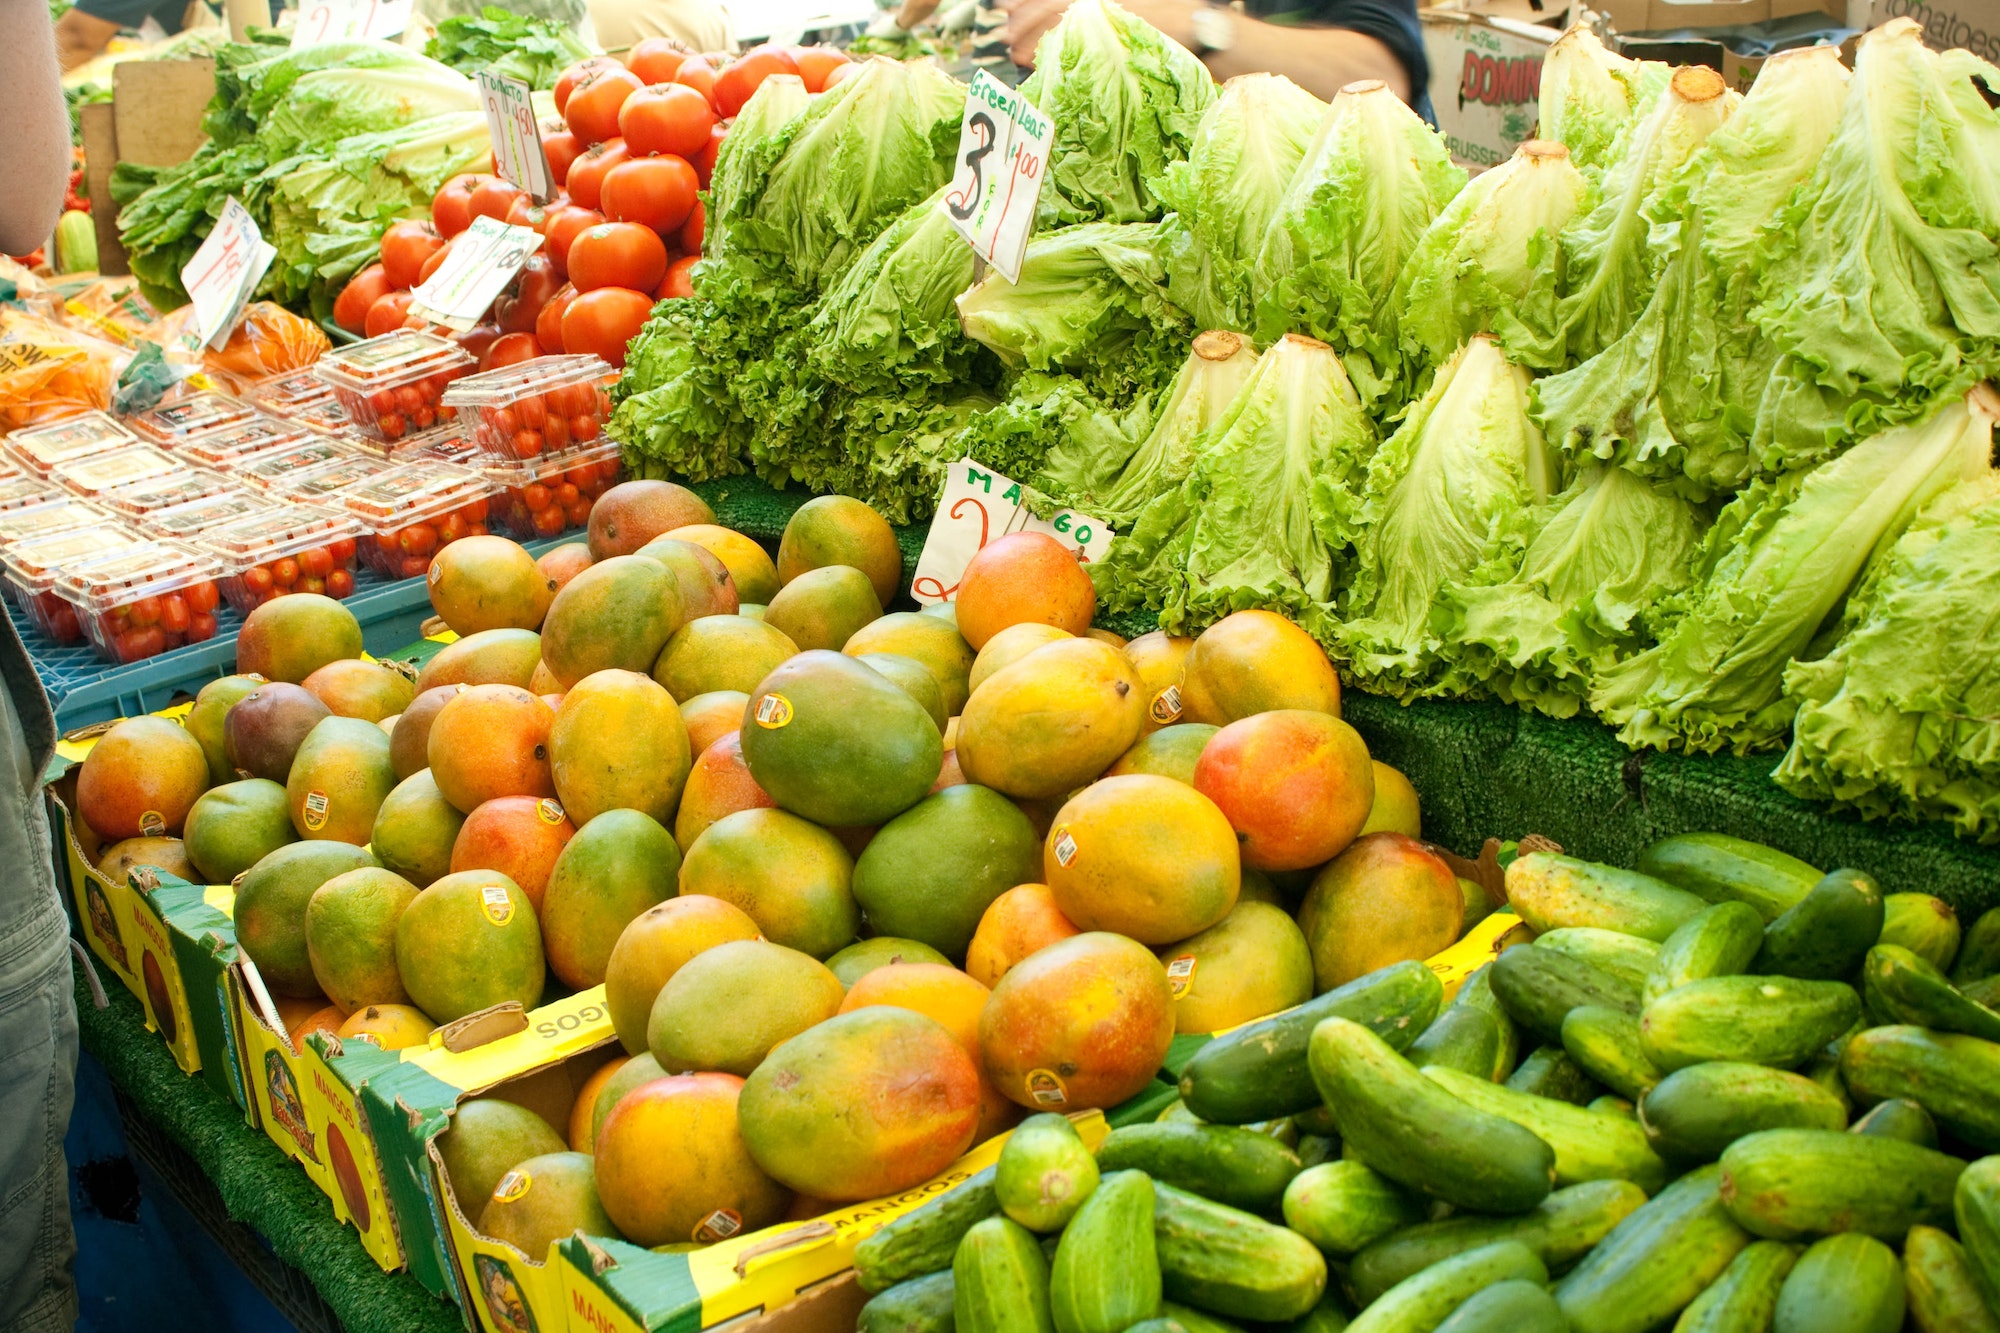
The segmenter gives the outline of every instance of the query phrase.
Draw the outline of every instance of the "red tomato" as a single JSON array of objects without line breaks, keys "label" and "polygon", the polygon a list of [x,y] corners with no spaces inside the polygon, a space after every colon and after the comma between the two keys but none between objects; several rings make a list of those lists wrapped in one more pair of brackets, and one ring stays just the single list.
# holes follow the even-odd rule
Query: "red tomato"
[{"label": "red tomato", "polygon": [[836,66],[827,72],[821,87],[820,91],[827,91],[832,89],[860,68],[860,63],[851,61],[844,64]]},{"label": "red tomato", "polygon": [[625,62],[628,68],[647,85],[666,83],[671,80],[689,54],[672,39],[655,37],[641,40],[626,53]]},{"label": "red tomato", "polygon": [[538,253],[529,259],[513,285],[513,290],[496,301],[494,311],[499,330],[507,334],[531,334],[541,309],[562,285],[551,259],[545,254]]},{"label": "red tomato", "polygon": [[408,311],[412,298],[408,291],[386,293],[369,307],[364,323],[364,335],[371,338],[391,332],[402,325],[408,316]]},{"label": "red tomato", "polygon": [[590,228],[576,238],[568,253],[569,277],[580,293],[613,286],[648,292],[659,286],[667,265],[666,247],[656,232],[639,224],[609,221]]},{"label": "red tomato", "polygon": [[565,119],[572,131],[585,143],[599,143],[618,135],[618,114],[627,98],[644,86],[638,77],[622,66],[599,66],[578,80],[564,108]]},{"label": "red tomato", "polygon": [[469,201],[469,219],[484,216],[504,222],[516,202],[528,198],[525,191],[496,177],[489,177],[473,189]]},{"label": "red tomato", "polygon": [[214,611],[219,602],[219,591],[213,582],[204,582],[191,585],[186,591],[187,600],[192,612],[197,614]]},{"label": "red tomato", "polygon": [[664,236],[677,232],[687,219],[696,202],[699,183],[694,169],[680,156],[664,155],[627,160],[607,173],[602,184],[601,201],[605,215],[614,221],[631,222],[646,226]]},{"label": "red tomato", "polygon": [[350,333],[360,333],[364,329],[368,312],[375,302],[390,291],[392,286],[383,265],[375,264],[364,268],[351,279],[336,298],[333,310],[336,325]]},{"label": "red tomato", "polygon": [[532,196],[523,193],[510,207],[507,214],[503,220],[509,225],[527,227],[541,234],[545,222],[546,208],[533,202]]},{"label": "red tomato", "polygon": [[735,116],[765,79],[774,74],[799,75],[800,70],[788,48],[766,44],[751,49],[716,73],[712,98],[720,115],[726,118]]},{"label": "red tomato", "polygon": [[354,588],[354,579],[352,573],[343,568],[336,568],[326,577],[326,595],[335,599],[343,599],[352,593]]},{"label": "red tomato", "polygon": [[600,55],[588,57],[565,69],[558,77],[552,89],[555,108],[560,115],[566,110],[567,103],[575,86],[589,70],[608,65],[618,65],[618,61],[614,57]]},{"label": "red tomato", "polygon": [[562,338],[562,319],[569,305],[575,298],[577,294],[573,286],[565,285],[542,309],[536,321],[535,340],[545,353],[558,354],[566,351]]},{"label": "red tomato", "polygon": [[429,221],[406,219],[392,224],[384,234],[381,245],[382,265],[392,287],[405,288],[413,286],[425,260],[446,243]]},{"label": "red tomato", "polygon": [[714,106],[715,102],[714,92],[717,76],[714,67],[704,56],[691,56],[683,62],[672,78],[672,82],[693,88]]},{"label": "red tomato", "polygon": [[[622,287],[606,287],[579,294],[568,306],[562,317],[563,346],[566,352],[581,354],[596,354],[615,367],[624,366],[627,345],[649,318],[654,301],[646,292]],[[549,435],[554,435],[555,418],[551,418]]]},{"label": "red tomato", "polygon": [[703,95],[682,84],[663,81],[631,95],[620,112],[619,129],[633,155],[673,154],[685,157],[699,153],[708,142],[710,129],[716,122],[715,111]]},{"label": "red tomato", "polygon": [[492,344],[481,359],[480,369],[485,370],[515,364],[533,359],[543,353],[536,339],[531,333],[517,332],[506,334]]},{"label": "red tomato", "polygon": [[417,286],[429,279],[442,264],[450,252],[452,243],[448,241],[440,249],[434,252],[425,262],[419,273]]},{"label": "red tomato", "polygon": [[698,197],[677,237],[679,247],[686,255],[699,258],[705,234],[705,209]]},{"label": "red tomato", "polygon": [[465,230],[471,219],[470,203],[473,191],[483,183],[496,178],[485,173],[467,173],[453,178],[442,187],[433,200],[432,216],[435,227],[440,236],[448,239]]},{"label": "red tomato", "polygon": [[658,291],[660,298],[675,298],[690,297],[695,294],[691,274],[694,265],[699,262],[699,255],[687,255],[675,260],[669,267]]},{"label": "red tomato", "polygon": [[584,144],[571,130],[563,129],[542,134],[541,140],[544,153],[549,163],[553,181],[559,187],[564,185],[570,167],[583,150]]},{"label": "red tomato", "polygon": [[603,177],[612,168],[629,159],[629,150],[623,139],[613,139],[588,149],[572,166],[567,183],[573,204],[595,210],[600,207],[600,194]]},{"label": "red tomato", "polygon": [[696,168],[701,185],[705,189],[710,185],[720,147],[727,133],[727,128],[718,123],[711,131],[708,143],[693,161]]},{"label": "red tomato", "polygon": [[306,576],[323,579],[333,569],[333,559],[330,551],[323,547],[314,547],[301,552],[298,557],[301,570]]},{"label": "red tomato", "polygon": [[451,335],[451,340],[467,352],[477,357],[483,357],[486,351],[501,335],[499,328],[492,324],[481,324],[470,330]]},{"label": "red tomato", "polygon": [[850,57],[838,49],[822,46],[792,48],[790,53],[808,92],[817,93],[825,87],[828,75],[837,67],[851,63]]},{"label": "red tomato", "polygon": [[589,228],[605,221],[604,215],[592,209],[571,205],[558,210],[552,210],[545,233],[544,249],[553,264],[558,276],[566,278],[569,249],[576,237]]}]

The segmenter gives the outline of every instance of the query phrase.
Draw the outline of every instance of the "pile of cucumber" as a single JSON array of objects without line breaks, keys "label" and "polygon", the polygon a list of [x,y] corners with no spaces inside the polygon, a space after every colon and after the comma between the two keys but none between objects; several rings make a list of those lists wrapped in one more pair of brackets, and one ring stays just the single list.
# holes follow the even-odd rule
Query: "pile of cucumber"
[{"label": "pile of cucumber", "polygon": [[1156,1122],[1115,1128],[1092,1155],[1062,1116],[1036,1116],[1015,1130],[993,1168],[874,1233],[857,1250],[864,1333],[1209,1333],[1266,1328],[1309,1333],[1890,1333],[2000,1333],[2000,1154],[2000,1114],[2000,908],[1963,931],[1950,906],[1923,893],[1883,894],[1864,873],[1820,870],[1765,847],[1720,835],[1684,835],[1655,844],[1630,871],[1538,851],[1506,867],[1508,904],[1537,935],[1470,976],[1447,1004],[1441,981],[1422,963],[1404,961],[1208,1042],[1183,1066],[1179,1101]]}]

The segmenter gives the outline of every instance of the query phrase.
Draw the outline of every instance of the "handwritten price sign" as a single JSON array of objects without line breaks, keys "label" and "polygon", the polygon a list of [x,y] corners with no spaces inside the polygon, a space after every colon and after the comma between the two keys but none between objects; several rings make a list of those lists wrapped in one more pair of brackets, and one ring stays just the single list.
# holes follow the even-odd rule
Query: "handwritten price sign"
[{"label": "handwritten price sign", "polygon": [[291,46],[295,49],[331,42],[364,39],[387,39],[399,35],[409,26],[414,0],[309,0],[301,9],[293,30]]},{"label": "handwritten price sign", "polygon": [[973,250],[1012,282],[1018,280],[1053,137],[1053,122],[1013,90],[981,71],[974,76],[963,112],[955,178],[941,205]]},{"label": "handwritten price sign", "polygon": [[530,193],[537,203],[546,203],[553,197],[555,186],[530,100],[531,88],[523,81],[482,71],[476,75],[500,177]]},{"label": "handwritten price sign", "polygon": [[428,280],[412,291],[411,312],[461,331],[474,327],[506,286],[511,283],[542,243],[542,237],[531,228],[508,225],[490,217],[479,217],[455,241],[450,253]]},{"label": "handwritten price sign", "polygon": [[249,299],[276,256],[276,249],[264,241],[254,220],[240,202],[232,197],[199,249],[183,269],[180,277],[195,310],[195,323],[201,346],[219,346],[233,329]]},{"label": "handwritten price sign", "polygon": [[985,545],[1011,533],[1034,530],[1054,537],[1086,564],[1103,557],[1114,535],[1103,522],[1070,509],[1058,510],[1050,520],[1038,518],[1022,504],[1022,486],[967,457],[953,464],[916,568],[910,592],[917,601],[928,604],[953,601],[965,567]]}]

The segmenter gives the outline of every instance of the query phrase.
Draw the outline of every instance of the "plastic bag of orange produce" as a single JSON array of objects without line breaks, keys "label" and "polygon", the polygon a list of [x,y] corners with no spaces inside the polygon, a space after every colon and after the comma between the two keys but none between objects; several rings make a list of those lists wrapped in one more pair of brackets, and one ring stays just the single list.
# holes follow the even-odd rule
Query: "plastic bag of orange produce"
[{"label": "plastic bag of orange produce", "polygon": [[41,316],[0,305],[0,425],[9,430],[90,409],[105,409],[111,405],[113,386],[131,354],[113,344]]}]

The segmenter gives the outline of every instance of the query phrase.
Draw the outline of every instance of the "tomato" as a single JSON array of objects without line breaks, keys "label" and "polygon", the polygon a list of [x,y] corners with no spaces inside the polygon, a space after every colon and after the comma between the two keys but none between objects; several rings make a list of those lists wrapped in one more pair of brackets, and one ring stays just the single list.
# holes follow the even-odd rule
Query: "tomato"
[{"label": "tomato", "polygon": [[861,68],[860,63],[851,61],[844,64],[836,66],[827,72],[821,87],[822,92],[830,90]]},{"label": "tomato", "polygon": [[397,546],[407,556],[427,556],[435,550],[437,545],[437,531],[428,523],[418,523],[402,529],[396,535]]},{"label": "tomato", "polygon": [[620,111],[619,129],[633,155],[672,154],[687,157],[698,153],[708,142],[710,130],[716,122],[715,111],[704,96],[680,83],[662,82],[633,94]]},{"label": "tomato", "polygon": [[601,201],[605,215],[611,220],[637,223],[649,227],[663,237],[677,232],[687,219],[696,202],[699,183],[694,169],[680,156],[664,155],[632,159],[608,171],[602,184]]},{"label": "tomato", "polygon": [[[649,318],[654,301],[646,292],[622,287],[606,287],[578,294],[568,305],[562,317],[563,346],[566,352],[577,354],[596,354],[616,368],[624,365],[627,345]],[[553,439],[558,418],[550,417],[547,436]]]},{"label": "tomato", "polygon": [[528,196],[525,191],[497,177],[488,177],[473,189],[469,201],[469,219],[484,216],[504,222],[517,200],[526,200]]},{"label": "tomato", "polygon": [[425,260],[445,243],[432,224],[426,220],[405,219],[392,224],[383,235],[381,246],[381,262],[392,287],[405,288],[413,286]]},{"label": "tomato", "polygon": [[605,221],[604,215],[592,209],[571,205],[552,212],[545,234],[544,248],[558,275],[566,278],[569,249],[576,237],[586,230]]},{"label": "tomato", "polygon": [[559,75],[553,87],[553,101],[558,114],[564,113],[570,96],[576,85],[590,70],[608,65],[617,65],[619,61],[609,56],[591,56],[568,67]]},{"label": "tomato", "polygon": [[688,255],[675,260],[669,267],[657,293],[663,298],[679,298],[690,297],[695,294],[691,274],[694,265],[699,262],[699,255]]},{"label": "tomato", "polygon": [[639,41],[627,51],[624,58],[627,67],[647,85],[669,82],[690,54],[681,44],[670,38],[654,37]]},{"label": "tomato", "polygon": [[275,587],[270,570],[262,566],[255,566],[245,571],[241,577],[244,586],[250,593],[259,598],[270,592]]},{"label": "tomato", "polygon": [[301,570],[306,576],[323,579],[334,568],[331,552],[325,547],[316,547],[300,552],[298,557]]},{"label": "tomato", "polygon": [[801,71],[788,48],[766,44],[747,51],[716,74],[712,95],[718,114],[725,118],[734,117],[765,79],[775,74],[798,76]]},{"label": "tomato", "polygon": [[578,80],[564,108],[565,119],[570,128],[584,143],[599,143],[618,135],[618,114],[627,98],[644,86],[640,79],[622,66],[600,66]]},{"label": "tomato", "polygon": [[392,287],[383,264],[374,264],[363,269],[349,281],[336,298],[332,316],[339,327],[351,333],[363,332],[368,312],[375,302],[390,291]]},{"label": "tomato", "polygon": [[720,147],[727,133],[725,125],[717,124],[711,131],[708,144],[694,160],[700,182],[704,189],[710,185]]},{"label": "tomato", "polygon": [[571,245],[567,264],[570,280],[581,293],[604,287],[622,287],[650,291],[657,287],[667,267],[667,251],[658,234],[646,227],[628,222],[605,222],[582,232]]},{"label": "tomato", "polygon": [[679,247],[685,254],[698,257],[701,253],[705,234],[705,210],[698,197],[677,237]]},{"label": "tomato", "polygon": [[188,603],[192,612],[197,614],[214,611],[219,602],[219,591],[213,582],[203,582],[192,585],[185,590]]},{"label": "tomato", "polygon": [[465,230],[471,219],[471,195],[476,188],[485,182],[497,178],[485,173],[466,173],[448,180],[433,199],[432,218],[438,234],[448,239]]},{"label": "tomato", "polygon": [[386,293],[369,307],[364,323],[365,336],[372,338],[391,332],[403,324],[408,315],[412,297],[406,290]]},{"label": "tomato", "polygon": [[536,321],[535,340],[545,353],[558,354],[566,351],[562,336],[562,321],[566,310],[577,294],[573,287],[566,284],[543,308]]},{"label": "tomato", "polygon": [[790,53],[808,92],[817,93],[825,87],[828,75],[839,66],[851,63],[851,58],[843,52],[831,47],[813,46],[792,48]]},{"label": "tomato", "polygon": [[492,344],[481,361],[480,370],[486,370],[514,364],[533,359],[543,353],[534,335],[524,332],[512,332],[504,335]]},{"label": "tomato", "polygon": [[567,128],[542,134],[541,140],[544,153],[550,166],[552,180],[559,188],[565,184],[570,166],[585,148],[582,141]]},{"label": "tomato", "polygon": [[700,94],[714,106],[715,102],[714,92],[717,78],[714,66],[704,57],[694,55],[683,62],[672,78],[671,82],[690,87]]},{"label": "tomato", "polygon": [[326,578],[326,595],[335,599],[344,599],[354,591],[354,578],[351,572],[344,568],[336,568]]},{"label": "tomato", "polygon": [[500,330],[495,324],[480,324],[467,331],[451,335],[451,340],[467,352],[483,359],[487,350],[501,335]]},{"label": "tomato", "polygon": [[450,252],[452,243],[448,240],[441,248],[433,253],[424,263],[423,267],[419,271],[418,285],[428,281],[444,261]]},{"label": "tomato", "polygon": [[269,566],[274,584],[281,588],[291,588],[297,581],[300,575],[299,563],[295,557],[285,556],[271,562]]},{"label": "tomato", "polygon": [[600,207],[600,194],[603,177],[612,168],[629,159],[629,150],[623,139],[613,139],[589,149],[572,165],[567,184],[573,204],[594,210]]},{"label": "tomato", "polygon": [[203,642],[213,638],[217,629],[217,623],[214,614],[198,611],[191,614],[187,636],[188,642]]}]

